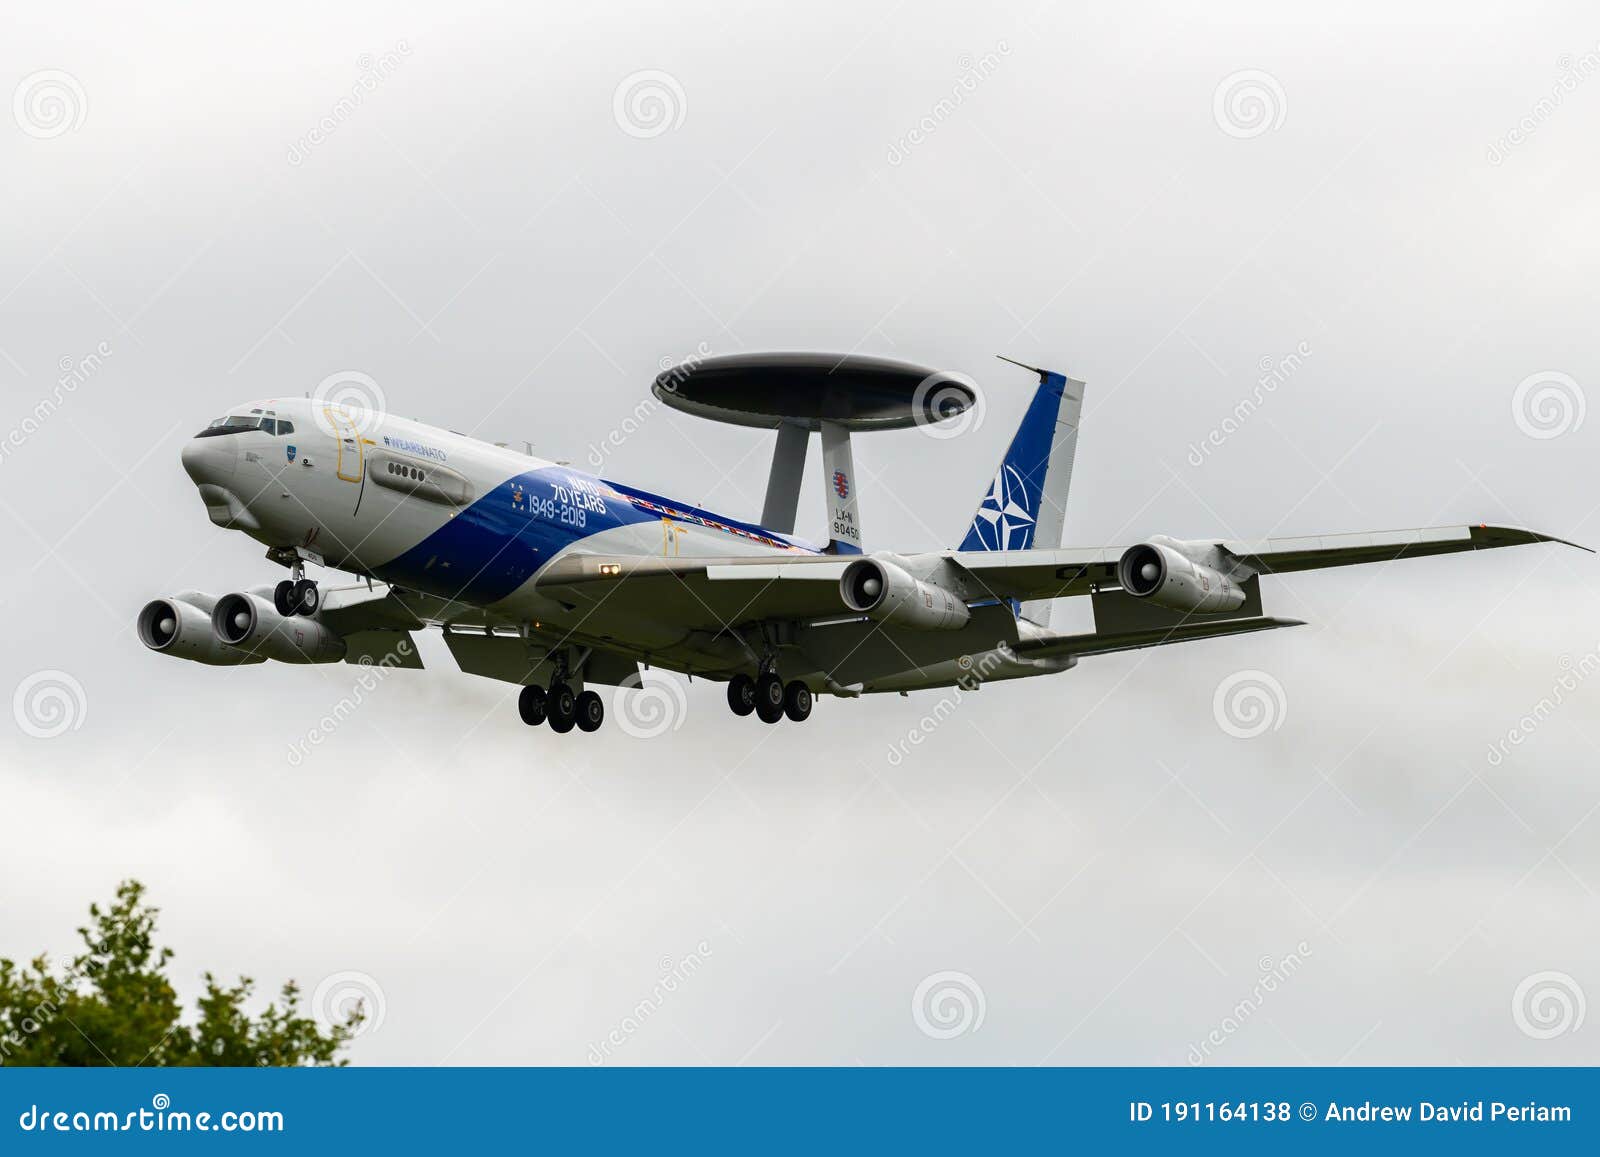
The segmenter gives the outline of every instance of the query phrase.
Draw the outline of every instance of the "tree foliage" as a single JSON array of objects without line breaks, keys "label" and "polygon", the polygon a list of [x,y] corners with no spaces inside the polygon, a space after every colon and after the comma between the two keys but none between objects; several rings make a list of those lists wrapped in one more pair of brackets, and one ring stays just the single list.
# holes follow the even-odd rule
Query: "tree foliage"
[{"label": "tree foliage", "polygon": [[362,1023],[366,1012],[359,1004],[339,1023],[325,1030],[314,1018],[297,1015],[301,992],[292,979],[283,985],[277,998],[253,1018],[247,1009],[255,984],[245,976],[229,987],[207,972],[195,1017],[186,1024],[177,994],[166,973],[173,950],[155,945],[158,910],[145,902],[143,885],[133,880],[122,882],[110,907],[90,904],[90,924],[77,930],[85,949],[59,966],[42,954],[23,966],[0,958],[0,1064],[43,1066],[250,1066],[343,1065],[338,1055]]}]

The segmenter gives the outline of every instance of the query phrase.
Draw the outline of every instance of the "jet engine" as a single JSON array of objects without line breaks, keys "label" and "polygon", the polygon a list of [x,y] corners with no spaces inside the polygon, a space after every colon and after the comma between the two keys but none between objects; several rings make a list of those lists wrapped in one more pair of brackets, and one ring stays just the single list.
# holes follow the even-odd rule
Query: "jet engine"
[{"label": "jet engine", "polygon": [[840,579],[840,593],[846,606],[875,620],[922,630],[953,630],[962,628],[970,619],[970,611],[961,599],[943,588],[917,579],[893,561],[877,556],[852,561]]},{"label": "jet engine", "polygon": [[315,619],[302,616],[281,616],[270,601],[257,594],[241,592],[227,595],[217,600],[209,621],[215,638],[225,645],[262,657],[288,663],[302,664],[336,662],[344,657],[347,648],[344,640]]},{"label": "jet engine", "polygon": [[1170,543],[1148,542],[1131,547],[1123,553],[1117,567],[1118,580],[1123,590],[1131,595],[1170,609],[1201,613],[1220,613],[1238,609],[1248,597],[1239,583],[1220,571],[1196,561]]},{"label": "jet engine", "polygon": [[210,665],[237,665],[263,662],[265,656],[242,651],[219,640],[212,628],[211,613],[217,602],[216,597],[195,591],[185,591],[171,597],[151,601],[140,612],[136,620],[136,632],[145,646],[154,651]]}]

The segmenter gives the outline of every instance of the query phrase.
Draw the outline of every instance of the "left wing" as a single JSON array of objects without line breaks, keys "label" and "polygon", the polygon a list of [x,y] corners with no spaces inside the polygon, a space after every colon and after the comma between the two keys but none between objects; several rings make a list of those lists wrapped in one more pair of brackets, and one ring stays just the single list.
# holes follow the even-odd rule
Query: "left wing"
[{"label": "left wing", "polygon": [[[758,621],[821,618],[851,613],[839,596],[839,580],[852,558],[797,554],[736,558],[680,558],[571,555],[554,561],[536,580],[538,591],[573,608],[607,608],[672,621],[693,628],[719,630]],[[1243,541],[1209,540],[1184,544],[1221,552],[1222,558],[1248,574],[1280,573],[1544,542],[1573,543],[1533,531],[1507,527],[1466,525],[1381,532]],[[907,557],[910,562],[938,567],[937,581],[971,603],[996,599],[1024,601],[1082,595],[1117,586],[1116,568],[1125,546],[1016,551],[948,551]]]},{"label": "left wing", "polygon": [[[1183,544],[1219,550],[1224,558],[1252,574],[1280,573],[1545,542],[1555,542],[1588,550],[1566,540],[1524,529],[1482,524],[1246,541],[1204,540]],[[1088,594],[1092,587],[1117,586],[1116,566],[1126,547],[1015,552],[959,552],[948,556],[997,597],[1025,599]]]}]

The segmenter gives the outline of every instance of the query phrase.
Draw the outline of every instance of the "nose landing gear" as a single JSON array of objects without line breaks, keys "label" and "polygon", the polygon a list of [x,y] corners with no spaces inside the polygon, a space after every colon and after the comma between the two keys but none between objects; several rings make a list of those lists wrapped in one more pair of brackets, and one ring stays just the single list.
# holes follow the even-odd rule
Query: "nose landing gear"
[{"label": "nose landing gear", "polygon": [[273,598],[275,609],[283,616],[314,616],[320,605],[320,592],[315,581],[305,578],[303,563],[296,559],[292,566],[292,578],[279,582],[274,588]]}]

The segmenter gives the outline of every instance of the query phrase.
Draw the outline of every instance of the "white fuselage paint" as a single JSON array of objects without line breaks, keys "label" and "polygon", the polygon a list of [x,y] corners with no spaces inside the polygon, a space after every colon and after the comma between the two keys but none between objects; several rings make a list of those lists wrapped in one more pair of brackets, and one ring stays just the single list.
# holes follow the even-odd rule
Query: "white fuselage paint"
[{"label": "white fuselage paint", "polygon": [[[622,557],[732,557],[818,553],[814,544],[600,478],[596,475],[409,419],[301,399],[267,399],[232,409],[231,415],[262,411],[294,426],[291,434],[253,430],[192,440],[182,456],[214,520],[280,550],[300,548],[332,566],[448,601],[455,609],[479,611],[482,625],[517,625],[544,619],[561,626],[561,611],[535,589],[539,571],[572,552]],[[1019,659],[1007,650],[960,657],[867,683],[862,691],[901,690],[1030,676],[1065,669],[1070,662]],[[663,666],[707,672],[706,654],[669,622],[608,624],[611,639],[624,637]],[[498,533],[511,517],[524,520],[512,546]],[[823,691],[826,679],[794,672]],[[583,624],[568,622],[578,642]],[[740,665],[730,650],[727,670]]]}]

